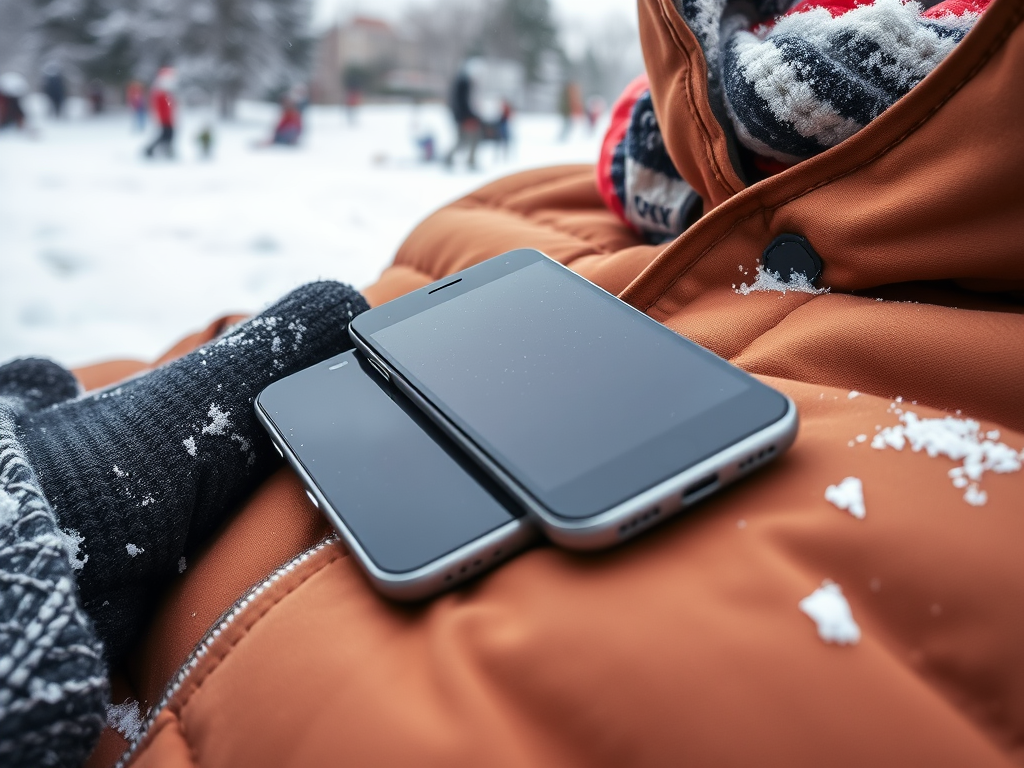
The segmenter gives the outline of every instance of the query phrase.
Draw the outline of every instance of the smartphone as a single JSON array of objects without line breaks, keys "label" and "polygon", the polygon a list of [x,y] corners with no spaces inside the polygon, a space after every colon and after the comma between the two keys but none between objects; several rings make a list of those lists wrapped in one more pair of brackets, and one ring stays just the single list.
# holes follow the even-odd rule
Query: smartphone
[{"label": "smartphone", "polygon": [[443,591],[500,563],[530,543],[537,531],[521,508],[448,438],[355,351],[349,351],[273,383],[261,392],[255,402],[257,417],[270,434],[275,446],[302,479],[311,502],[331,521],[375,587],[386,596],[400,600],[419,600]]},{"label": "smartphone", "polygon": [[534,517],[551,540],[568,548],[591,549],[613,545],[697,502],[780,455],[794,441],[799,421],[793,401],[535,250],[521,249],[496,257],[359,315],[349,326],[354,343]]}]

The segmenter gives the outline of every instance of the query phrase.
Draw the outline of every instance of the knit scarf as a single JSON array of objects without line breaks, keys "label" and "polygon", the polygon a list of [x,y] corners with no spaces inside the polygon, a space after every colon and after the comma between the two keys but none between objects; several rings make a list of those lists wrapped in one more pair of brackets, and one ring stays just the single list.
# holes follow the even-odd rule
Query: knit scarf
[{"label": "knit scarf", "polygon": [[[707,63],[709,104],[725,131],[734,166],[751,181],[771,175],[837,145],[859,131],[923,80],[965,37],[990,0],[946,0],[929,8],[901,0],[804,0],[791,6],[791,0],[675,0],[678,10],[700,43]],[[645,75],[629,86],[615,106],[598,165],[598,186],[608,206],[651,242],[664,242],[677,236],[700,215],[701,199],[675,168],[664,147]]]}]

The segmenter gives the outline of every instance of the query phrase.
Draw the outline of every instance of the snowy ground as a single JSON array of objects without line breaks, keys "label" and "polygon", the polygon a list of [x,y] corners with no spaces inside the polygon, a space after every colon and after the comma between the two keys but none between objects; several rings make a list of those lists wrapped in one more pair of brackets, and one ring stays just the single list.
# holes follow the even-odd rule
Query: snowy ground
[{"label": "snowy ground", "polygon": [[561,121],[555,116],[526,115],[517,117],[512,160],[498,161],[490,144],[481,146],[479,173],[418,162],[414,137],[431,132],[442,149],[451,141],[452,129],[443,106],[374,106],[363,108],[356,126],[350,126],[337,108],[312,107],[302,148],[253,149],[253,143],[267,134],[277,112],[273,105],[244,104],[235,123],[217,125],[213,160],[199,160],[195,137],[207,114],[200,111],[185,112],[178,132],[178,161],[144,161],[139,151],[154,129],[134,134],[125,113],[56,123],[36,116],[34,136],[6,131],[0,135],[0,360],[25,354],[45,355],[71,366],[113,357],[152,358],[182,335],[226,312],[255,312],[295,286],[317,278],[338,278],[360,287],[372,282],[416,223],[434,209],[492,179],[523,168],[560,163],[595,161],[601,131],[589,137],[581,126],[567,143],[557,141]]}]

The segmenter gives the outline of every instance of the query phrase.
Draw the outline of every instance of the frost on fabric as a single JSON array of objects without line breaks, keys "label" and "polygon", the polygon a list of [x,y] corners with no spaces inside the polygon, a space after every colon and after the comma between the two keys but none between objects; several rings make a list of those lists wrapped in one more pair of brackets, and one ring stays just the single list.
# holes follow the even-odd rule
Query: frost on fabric
[{"label": "frost on fabric", "polygon": [[232,425],[229,419],[230,412],[221,410],[216,404],[211,403],[207,416],[212,421],[202,428],[202,434],[223,435]]},{"label": "frost on fabric", "polygon": [[805,275],[798,273],[792,274],[792,279],[788,282],[782,280],[780,273],[766,269],[759,264],[756,268],[756,279],[749,287],[745,282],[735,289],[736,294],[747,295],[754,292],[780,292],[784,294],[788,292],[798,292],[817,295],[830,292],[828,288],[815,289]]},{"label": "frost on fabric", "polygon": [[305,325],[297,321],[293,321],[288,324],[287,329],[290,330],[294,333],[294,341],[292,349],[294,350],[298,350],[302,342],[303,336],[307,329]]},{"label": "frost on fabric", "polygon": [[230,435],[230,439],[238,443],[241,451],[247,454],[247,466],[250,466],[255,463],[256,457],[255,452],[250,450],[251,444],[249,440],[240,434],[235,433],[235,434]]},{"label": "frost on fabric", "polygon": [[126,546],[126,550],[129,556],[133,558],[141,554],[145,551],[144,549],[135,545],[129,542]]},{"label": "frost on fabric", "polygon": [[[1019,452],[1004,443],[996,442],[999,434],[996,430],[981,433],[979,421],[950,417],[922,419],[913,413],[896,408],[901,424],[883,428],[872,438],[871,447],[883,451],[887,446],[901,451],[908,442],[914,452],[924,451],[932,458],[945,456],[962,464],[949,470],[948,474],[955,488],[965,489],[964,500],[973,506],[981,506],[987,502],[987,493],[979,488],[978,484],[985,472],[1006,473],[1020,471],[1024,458],[1024,451]],[[897,398],[897,403],[902,403],[902,398]]]},{"label": "frost on fabric", "polygon": [[109,704],[106,708],[107,725],[117,731],[129,742],[133,741],[138,735],[143,724],[143,718],[139,702],[129,699],[120,704]]},{"label": "frost on fabric", "polygon": [[845,510],[858,519],[865,519],[866,511],[863,494],[863,488],[861,480],[855,477],[847,477],[837,485],[829,485],[825,492],[825,499],[841,510]]},{"label": "frost on fabric", "polygon": [[195,457],[197,453],[197,448],[196,443],[194,437],[190,437],[182,441],[183,444],[187,452],[190,456]]},{"label": "frost on fabric", "polygon": [[77,530],[71,529],[63,529],[57,528],[57,535],[67,555],[71,566],[74,571],[81,571],[88,560],[88,555],[80,556],[80,549],[84,542],[84,537]]},{"label": "frost on fabric", "polygon": [[16,500],[4,490],[0,489],[0,527],[5,527],[13,524],[18,520],[20,507]]},{"label": "frost on fabric", "polygon": [[826,579],[812,594],[800,601],[799,608],[816,623],[820,638],[825,642],[841,644],[857,644],[861,636],[860,628],[853,619],[851,609],[838,584]]}]

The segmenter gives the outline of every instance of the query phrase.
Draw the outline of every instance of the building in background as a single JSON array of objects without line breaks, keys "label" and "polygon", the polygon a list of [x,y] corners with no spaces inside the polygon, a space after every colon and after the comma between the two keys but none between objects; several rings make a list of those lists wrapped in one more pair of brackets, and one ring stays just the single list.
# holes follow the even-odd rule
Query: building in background
[{"label": "building in background", "polygon": [[342,23],[333,26],[321,35],[316,44],[309,94],[314,103],[339,104],[350,102],[353,91],[374,97],[438,98],[444,93],[445,81],[426,64],[427,57],[417,42],[382,19],[358,15]]}]

